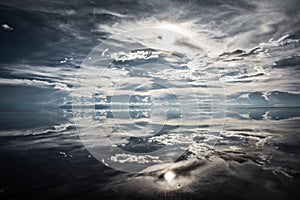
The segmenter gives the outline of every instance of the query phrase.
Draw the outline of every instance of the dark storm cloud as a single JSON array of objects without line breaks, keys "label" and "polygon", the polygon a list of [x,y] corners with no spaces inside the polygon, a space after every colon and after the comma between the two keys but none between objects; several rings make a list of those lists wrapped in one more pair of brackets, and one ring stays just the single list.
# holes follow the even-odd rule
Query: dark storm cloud
[{"label": "dark storm cloud", "polygon": [[[77,0],[70,3],[58,0],[46,1],[11,1],[5,0],[0,3],[0,21],[3,25],[8,24],[15,30],[11,31],[0,30],[1,46],[0,62],[12,62],[15,60],[30,61],[36,63],[43,62],[52,63],[67,56],[71,56],[70,52],[76,55],[79,64],[84,57],[95,45],[99,43],[99,38],[107,37],[108,32],[103,32],[97,27],[104,24],[111,26],[124,21],[134,21],[147,19],[155,16],[155,20],[180,21],[192,20],[197,24],[207,24],[207,30],[203,29],[202,32],[216,32],[210,36],[216,38],[230,38],[230,35],[245,33],[245,41],[238,41],[238,43],[247,43],[256,41],[247,41],[251,30],[255,30],[258,32],[250,34],[256,35],[256,40],[266,38],[265,35],[273,32],[275,35],[282,36],[283,32],[287,30],[293,34],[292,30],[298,22],[299,14],[296,9],[300,4],[296,1],[286,1],[282,4],[281,1],[235,1],[219,0],[209,1],[205,0],[199,1],[190,1],[186,2],[165,0],[159,1],[145,1],[147,2],[122,0],[114,1],[87,1]],[[277,11],[272,11],[275,5]]]},{"label": "dark storm cloud", "polygon": [[[1,12],[0,13],[0,23],[5,24],[9,24],[14,30],[8,31],[1,29],[0,32],[0,40],[1,44],[0,55],[0,62],[11,62],[16,59],[20,59],[30,55],[31,52],[38,52],[45,42],[43,38],[48,38],[49,41],[55,42],[55,34],[53,31],[45,29],[47,28],[43,23],[38,15],[33,15],[22,10],[0,5]],[[56,41],[60,40],[56,37]]]},{"label": "dark storm cloud", "polygon": [[0,32],[1,47],[0,62],[10,63],[16,60],[34,64],[55,64],[66,56],[72,56],[70,52],[82,58],[81,54],[87,54],[94,46],[98,38],[104,35],[100,32],[91,32],[97,21],[104,23],[111,23],[120,16],[114,16],[113,12],[107,11],[100,12],[89,7],[75,7],[75,10],[69,10],[70,5],[64,3],[54,4],[40,1],[40,5],[37,1],[35,6],[29,6],[30,2],[24,3],[12,2],[0,4],[0,21],[3,25],[8,24],[15,30],[9,31],[1,29]]}]

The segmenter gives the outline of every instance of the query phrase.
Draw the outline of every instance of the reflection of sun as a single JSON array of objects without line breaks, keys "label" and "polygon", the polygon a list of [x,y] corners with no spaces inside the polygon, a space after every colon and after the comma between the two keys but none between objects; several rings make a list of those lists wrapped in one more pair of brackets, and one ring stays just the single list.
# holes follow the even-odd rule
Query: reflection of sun
[{"label": "reflection of sun", "polygon": [[169,181],[168,182],[172,181],[175,177],[176,176],[174,172],[170,171],[169,171],[165,173],[164,176],[165,180]]}]

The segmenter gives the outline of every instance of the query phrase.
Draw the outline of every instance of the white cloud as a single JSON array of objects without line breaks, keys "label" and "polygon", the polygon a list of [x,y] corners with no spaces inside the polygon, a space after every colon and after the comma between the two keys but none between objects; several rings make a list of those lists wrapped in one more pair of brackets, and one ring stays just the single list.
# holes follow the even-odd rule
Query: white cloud
[{"label": "white cloud", "polygon": [[12,27],[7,24],[2,24],[1,27],[5,30],[11,31],[14,30]]},{"label": "white cloud", "polygon": [[66,85],[67,84],[54,82],[53,83],[45,81],[35,80],[36,79],[31,80],[27,79],[10,79],[0,78],[0,85],[24,85],[38,87],[51,87],[55,89],[66,91],[70,91],[73,90]]}]

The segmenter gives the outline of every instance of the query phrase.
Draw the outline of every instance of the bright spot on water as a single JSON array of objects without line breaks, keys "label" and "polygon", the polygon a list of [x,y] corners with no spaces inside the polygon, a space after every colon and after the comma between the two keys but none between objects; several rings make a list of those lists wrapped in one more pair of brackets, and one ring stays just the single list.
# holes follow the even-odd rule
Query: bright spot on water
[{"label": "bright spot on water", "polygon": [[169,171],[165,173],[164,176],[165,180],[169,181],[168,182],[173,180],[175,177],[176,176],[174,172],[170,171]]}]

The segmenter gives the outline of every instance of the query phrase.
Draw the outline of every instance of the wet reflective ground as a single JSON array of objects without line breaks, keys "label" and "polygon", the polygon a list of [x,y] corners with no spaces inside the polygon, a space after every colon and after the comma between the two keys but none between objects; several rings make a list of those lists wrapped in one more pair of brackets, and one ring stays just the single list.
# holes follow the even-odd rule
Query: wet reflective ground
[{"label": "wet reflective ground", "polygon": [[[297,109],[293,109],[292,116],[286,114],[289,109],[283,111],[270,109],[269,113],[275,113],[269,118],[257,119],[263,112],[259,109],[252,109],[241,112],[238,111],[227,113],[224,129],[215,147],[208,155],[196,157],[191,155],[185,154],[172,165],[166,169],[140,174],[119,172],[106,166],[91,156],[90,152],[86,150],[76,132],[72,123],[61,125],[55,119],[51,125],[51,121],[63,111],[49,112],[2,112],[0,116],[14,116],[14,124],[19,121],[18,128],[10,126],[11,122],[0,125],[8,128],[2,132],[0,153],[2,159],[1,170],[1,196],[5,199],[73,198],[77,199],[98,197],[112,199],[157,199],[174,198],[178,199],[195,198],[229,199],[234,198],[246,199],[257,198],[296,199],[298,195],[299,175],[298,145],[297,132],[299,125],[299,119],[297,119]],[[28,127],[24,120],[29,118],[34,122],[37,121],[39,125],[43,123],[42,117],[47,122],[44,127],[50,125],[48,129],[42,128],[31,123],[30,129],[35,131],[27,133],[21,130]],[[167,169],[177,174],[174,179],[168,181],[163,177]],[[127,148],[141,148],[134,140]],[[60,121],[68,118],[56,118]]]}]

